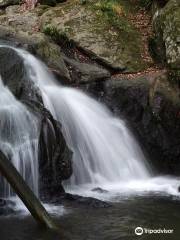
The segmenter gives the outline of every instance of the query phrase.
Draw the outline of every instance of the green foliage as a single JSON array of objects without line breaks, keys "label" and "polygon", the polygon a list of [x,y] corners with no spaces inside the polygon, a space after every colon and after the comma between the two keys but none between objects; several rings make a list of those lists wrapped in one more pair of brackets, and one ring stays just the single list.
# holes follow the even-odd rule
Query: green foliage
[{"label": "green foliage", "polygon": [[47,35],[51,37],[53,41],[54,40],[56,42],[64,42],[64,43],[68,41],[68,36],[67,38],[66,30],[62,31],[59,31],[56,27],[49,25],[48,25],[44,27],[43,32]]},{"label": "green foliage", "polygon": [[[133,32],[134,30],[134,28],[127,19],[126,17],[127,13],[126,4],[124,4],[124,1],[112,0],[100,0],[102,1],[98,1],[93,7],[95,11],[96,9],[97,15],[99,12],[99,16],[101,17],[117,30],[121,32],[122,31],[129,32]],[[100,16],[101,15],[103,16]]]}]

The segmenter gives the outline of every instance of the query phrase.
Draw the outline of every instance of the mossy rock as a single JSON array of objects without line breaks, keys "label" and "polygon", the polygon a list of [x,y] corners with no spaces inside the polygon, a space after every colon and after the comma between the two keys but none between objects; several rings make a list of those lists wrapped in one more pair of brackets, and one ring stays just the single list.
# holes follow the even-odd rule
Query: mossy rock
[{"label": "mossy rock", "polygon": [[154,43],[154,52],[157,52],[160,57],[159,59],[162,63],[166,62],[167,66],[172,70],[175,71],[180,69],[180,4],[179,0],[169,0],[167,4],[162,8],[161,9],[157,9],[154,15],[153,22],[153,26],[155,34]]},{"label": "mossy rock", "polygon": [[133,72],[142,70],[146,68],[146,64],[141,57],[141,50],[142,46],[141,36],[133,25],[129,22],[127,17],[128,11],[132,11],[128,1],[123,0],[119,1],[101,1],[103,0],[96,1],[92,0],[87,1],[83,4],[78,0],[73,0],[61,4],[45,12],[41,17],[41,30],[52,37],[54,40],[58,40],[63,36],[77,44],[77,46],[101,60],[115,70],[121,70],[125,66],[129,72]]},{"label": "mossy rock", "polygon": [[0,26],[0,38],[3,43],[3,41],[7,41],[11,44],[15,44],[13,45],[16,46],[27,49],[29,51],[35,55],[45,63],[51,69],[56,73],[61,80],[63,80],[70,81],[70,77],[69,72],[66,66],[62,57],[61,50],[61,49],[58,45],[54,43],[42,33],[36,33],[30,34],[27,32],[18,31],[14,29],[11,27],[6,27]]}]

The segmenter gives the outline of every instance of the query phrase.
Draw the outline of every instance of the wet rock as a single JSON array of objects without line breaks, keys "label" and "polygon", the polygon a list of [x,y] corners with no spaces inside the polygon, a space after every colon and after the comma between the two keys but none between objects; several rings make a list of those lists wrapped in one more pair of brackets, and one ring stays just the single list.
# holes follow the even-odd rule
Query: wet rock
[{"label": "wet rock", "polygon": [[71,161],[72,154],[67,146],[61,131],[61,127],[59,123],[54,120],[49,111],[44,108],[41,95],[39,90],[32,81],[29,77],[27,70],[24,65],[24,61],[17,53],[14,49],[6,47],[0,47],[0,74],[4,83],[19,100],[25,104],[33,114],[37,117],[40,130],[39,145],[39,160],[40,182],[40,195],[44,194],[52,196],[58,191],[64,192],[63,188],[61,184],[62,180],[69,178],[72,172]]},{"label": "wet rock", "polygon": [[22,101],[27,100],[25,101],[30,101],[32,100],[37,101],[41,101],[41,98],[37,90],[33,85],[34,85],[30,79],[29,79],[26,71],[24,67],[24,62],[22,58],[12,49],[7,47],[0,47],[0,66],[1,66],[0,70],[0,74],[4,83],[11,91],[16,97]]},{"label": "wet rock", "polygon": [[99,187],[92,189],[93,192],[102,193],[108,193],[108,191]]},{"label": "wet rock", "polygon": [[[111,6],[110,10],[105,7],[101,6],[102,2],[100,1],[89,1],[85,4],[81,4],[80,1],[67,1],[66,3],[57,6],[45,12],[41,17],[41,30],[58,42],[62,42],[61,39],[65,37],[69,40],[70,44],[72,42],[82,51],[92,59],[113,71],[123,71],[127,66],[127,71],[136,71],[144,68],[145,65],[141,57],[141,44],[140,35],[127,19],[116,13],[113,9],[118,8],[122,9],[122,11],[126,11],[125,7],[120,5],[114,6],[108,5],[107,8]],[[110,18],[109,12],[113,13]]]},{"label": "wet rock", "polygon": [[65,198],[67,200],[75,202],[79,204],[95,208],[104,208],[112,206],[108,203],[91,197],[83,197],[78,195],[74,195],[66,193]]},{"label": "wet rock", "polygon": [[65,194],[60,194],[62,195],[57,198],[51,199],[48,200],[54,204],[61,203],[66,203],[79,204],[77,205],[81,206],[96,208],[104,208],[111,207],[111,204],[107,203],[107,202],[90,197],[85,197],[78,195],[67,193],[63,193]]},{"label": "wet rock", "polygon": [[167,80],[167,73],[162,73],[160,74],[148,75],[142,76],[127,80],[126,77],[117,79],[112,79],[106,82],[105,87],[104,97],[106,102],[115,113],[115,114],[125,118],[129,123],[134,132],[137,136],[143,148],[149,156],[148,158],[152,161],[152,164],[160,173],[180,175],[180,148],[179,150],[180,142],[180,100],[178,91],[172,87],[170,85]]},{"label": "wet rock", "polygon": [[61,127],[59,123],[53,119],[51,115],[49,115],[47,111],[42,122],[40,137],[39,158],[40,183],[40,188],[41,196],[44,200],[50,197],[54,197],[60,193],[64,192],[61,182],[67,179],[71,176],[72,172],[72,166],[71,162],[72,154],[68,148],[65,141],[61,131]]},{"label": "wet rock", "polygon": [[6,8],[6,12],[0,18],[1,25],[0,28],[0,40],[8,40],[16,46],[24,48],[28,50],[46,63],[50,69],[54,70],[60,79],[70,81],[70,76],[68,71],[62,58],[61,49],[58,45],[54,43],[49,39],[44,34],[39,32],[39,18],[48,8],[44,6],[39,6],[32,11],[25,12],[21,12],[19,6],[11,6]]}]

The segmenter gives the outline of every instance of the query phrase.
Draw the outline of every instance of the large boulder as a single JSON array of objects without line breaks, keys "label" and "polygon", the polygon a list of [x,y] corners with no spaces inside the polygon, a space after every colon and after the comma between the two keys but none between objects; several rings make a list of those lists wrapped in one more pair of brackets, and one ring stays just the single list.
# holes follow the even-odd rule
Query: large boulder
[{"label": "large boulder", "polygon": [[58,45],[54,43],[43,34],[38,32],[30,34],[27,32],[21,32],[16,31],[13,27],[0,26],[0,43],[6,42],[11,45],[17,47],[24,48],[29,51],[42,61],[46,63],[49,68],[56,73],[60,80],[63,80],[69,82],[70,80],[70,75],[68,70],[62,57],[61,49]]},{"label": "large boulder", "polygon": [[40,101],[42,100],[37,90],[33,85],[32,81],[28,78],[27,73],[24,67],[24,61],[12,48],[4,47],[0,46],[0,74],[4,83],[16,97],[17,98],[22,101]]},{"label": "large boulder", "polygon": [[79,84],[84,83],[90,83],[102,80],[104,80],[110,77],[110,72],[102,67],[101,67],[96,64],[84,63],[74,59],[68,57],[64,55],[63,58],[66,64],[69,68],[70,69],[71,81],[73,83]]},{"label": "large boulder", "polygon": [[[155,36],[151,43],[151,47],[152,51],[156,58],[163,63],[167,64],[168,68],[173,71],[177,81],[180,81],[180,1],[178,0],[169,0],[165,5],[163,8],[156,6],[155,11],[153,19],[153,25]],[[173,80],[172,76],[170,80]]]},{"label": "large boulder", "polygon": [[83,2],[79,1],[68,1],[48,10],[41,16],[40,21],[41,30],[58,42],[60,42],[60,38],[67,38],[69,42],[73,42],[79,49],[87,54],[93,59],[111,69],[121,71],[125,66],[127,71],[138,71],[145,68],[145,64],[141,57],[142,40],[139,33],[130,21],[125,17],[128,11],[126,13],[126,3],[110,3],[104,6],[102,2],[93,0]]},{"label": "large boulder", "polygon": [[31,52],[46,63],[51,69],[55,71],[59,78],[63,80],[70,81],[70,76],[65,64],[62,58],[61,53],[61,49],[58,45],[54,43],[43,34],[39,32],[39,18],[43,12],[49,9],[45,6],[39,6],[32,11],[25,12],[21,12],[20,7],[18,6],[10,6],[6,8],[5,14],[0,17],[0,24],[1,22],[0,31],[0,39],[8,40],[16,46],[25,48]]},{"label": "large boulder", "polygon": [[112,79],[107,81],[104,87],[104,94],[106,102],[109,106],[117,115],[124,116],[126,120],[127,120],[137,136],[142,146],[148,154],[153,166],[161,173],[168,174],[175,174],[180,175],[180,131],[180,100],[178,91],[169,85],[171,84],[168,82],[166,73],[153,73],[144,75],[130,79],[122,76],[121,77]]},{"label": "large boulder", "polygon": [[24,61],[23,60],[14,49],[7,47],[0,47],[0,74],[4,83],[19,100],[28,107],[29,111],[30,111],[37,117],[40,128],[39,145],[39,157],[40,189],[40,195],[43,197],[47,196],[52,196],[59,193],[63,191],[63,188],[61,184],[62,180],[70,177],[72,172],[71,164],[71,160],[72,154],[67,146],[64,138],[61,131],[61,124],[54,120],[52,116],[46,108],[43,105],[41,94],[39,90],[31,80],[24,65]]},{"label": "large boulder", "polygon": [[44,200],[54,197],[59,197],[64,191],[62,184],[62,180],[66,180],[71,176],[72,172],[71,157],[71,153],[68,148],[65,141],[61,131],[61,125],[57,121],[56,122],[48,112],[44,110],[44,111],[41,129],[39,147],[40,145],[39,152],[39,160],[40,182],[40,189],[41,197]]}]

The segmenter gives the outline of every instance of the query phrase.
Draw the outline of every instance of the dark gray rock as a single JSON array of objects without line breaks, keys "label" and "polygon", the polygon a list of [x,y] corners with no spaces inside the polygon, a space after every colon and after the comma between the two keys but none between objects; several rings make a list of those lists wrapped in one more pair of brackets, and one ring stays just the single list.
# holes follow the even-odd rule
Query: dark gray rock
[{"label": "dark gray rock", "polygon": [[40,184],[40,188],[41,196],[44,200],[49,197],[47,196],[54,197],[64,192],[61,182],[67,179],[71,176],[72,172],[72,167],[71,163],[72,153],[68,148],[65,141],[61,131],[61,127],[59,123],[53,119],[51,115],[47,112],[46,112],[42,121],[41,132],[40,134],[39,157]]},{"label": "dark gray rock", "polygon": [[[35,33],[23,32],[18,30],[18,26],[22,26],[21,22],[18,24],[15,22],[17,25],[17,30],[15,30],[16,28],[15,26],[14,28],[10,27],[0,26],[0,43],[5,42],[9,44],[17,47],[26,49],[27,50],[47,64],[47,65],[53,73],[55,73],[58,78],[62,81],[70,82],[71,81],[69,73],[67,68],[61,55],[61,48],[56,44],[55,44],[51,41],[42,33]],[[30,21],[31,17],[31,16],[28,17],[30,18],[25,21]],[[22,25],[26,28],[27,28],[26,24]],[[32,26],[29,26],[30,29],[32,29]],[[19,13],[18,15],[17,19],[19,17]],[[13,14],[13,18],[15,17]],[[28,16],[24,16],[27,18]],[[12,17],[12,15],[9,16]]]},{"label": "dark gray rock", "polygon": [[73,82],[78,83],[90,83],[94,81],[104,80],[110,77],[110,75],[109,71],[103,68],[96,65],[85,63],[80,62],[69,58],[65,56],[63,58],[65,62],[70,68],[72,71],[72,73],[71,78]]},{"label": "dark gray rock", "polygon": [[106,102],[113,111],[118,115],[125,118],[129,123],[134,132],[137,136],[142,146],[147,153],[152,164],[159,173],[180,175],[180,132],[180,100],[178,92],[171,88],[167,80],[167,76],[163,74],[159,76],[150,76],[138,77],[132,80],[122,79],[112,79],[106,82],[104,96]]},{"label": "dark gray rock", "polygon": [[53,198],[49,199],[48,198],[48,202],[50,202],[54,204],[62,204],[69,203],[75,205],[87,207],[87,206],[93,208],[104,208],[111,207],[111,204],[107,202],[97,199],[90,197],[85,197],[73,194],[68,193],[64,193],[64,194],[59,195],[59,197],[52,199]]},{"label": "dark gray rock", "polygon": [[102,193],[108,193],[108,191],[99,187],[92,189],[93,192]]},{"label": "dark gray rock", "polygon": [[24,62],[22,58],[11,48],[5,47],[0,47],[0,66],[1,66],[0,70],[0,74],[4,83],[16,97],[17,98],[22,101],[38,101],[42,103],[42,100],[37,88],[34,86],[33,82],[29,79],[26,71],[24,67]]},{"label": "dark gray rock", "polygon": [[91,197],[83,197],[78,195],[74,195],[66,193],[65,195],[65,199],[69,201],[70,201],[83,205],[95,208],[104,208],[112,206],[108,203]]}]

